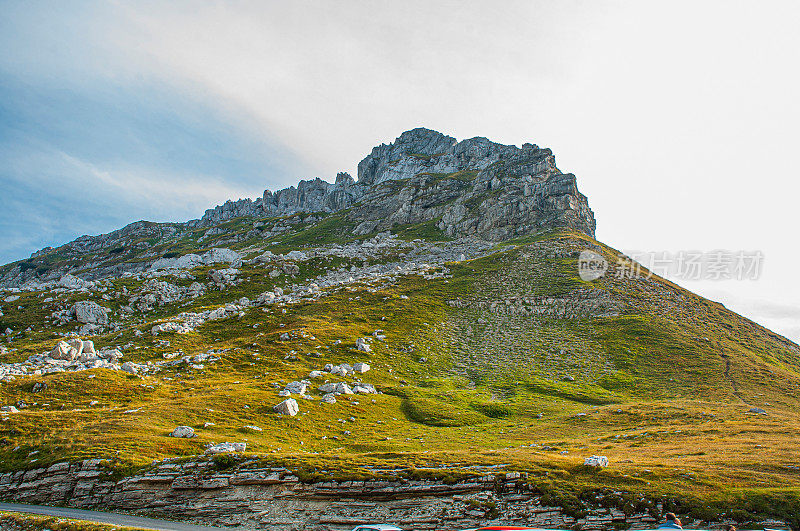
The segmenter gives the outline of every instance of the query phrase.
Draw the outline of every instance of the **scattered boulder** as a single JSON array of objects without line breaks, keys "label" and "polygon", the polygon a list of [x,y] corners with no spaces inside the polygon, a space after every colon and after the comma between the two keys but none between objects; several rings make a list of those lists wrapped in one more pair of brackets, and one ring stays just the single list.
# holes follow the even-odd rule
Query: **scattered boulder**
[{"label": "scattered boulder", "polygon": [[85,341],[82,341],[82,354],[89,355],[96,355],[96,352],[93,341],[89,340]]},{"label": "scattered boulder", "polygon": [[57,283],[58,286],[63,287],[67,289],[83,289],[87,283],[83,280],[75,276],[70,274],[66,274],[61,277]]},{"label": "scattered boulder", "polygon": [[337,385],[334,383],[327,383],[325,384],[324,384],[319,387],[319,391],[323,393],[332,393]]},{"label": "scattered boulder", "polygon": [[208,265],[216,263],[224,263],[222,262],[230,263],[234,267],[238,267],[242,264],[241,256],[236,251],[226,248],[213,248],[202,256],[204,264]]},{"label": "scattered boulder", "polygon": [[748,410],[748,413],[756,414],[767,415],[767,413],[764,409],[757,407],[753,407]]},{"label": "scattered boulder", "polygon": [[230,268],[225,269],[209,271],[209,276],[214,283],[219,287],[223,287],[234,284],[239,271],[238,269]]},{"label": "scattered boulder", "polygon": [[0,406],[0,413],[17,413],[20,411],[14,406]]},{"label": "scattered boulder", "polygon": [[338,395],[345,394],[353,394],[352,390],[346,383],[340,382],[334,385],[333,393]]},{"label": "scattered boulder", "polygon": [[50,352],[48,355],[51,358],[57,360],[62,360],[71,361],[75,359],[77,355],[77,351],[65,341],[59,341],[55,347]]},{"label": "scattered boulder", "polygon": [[32,388],[32,392],[35,393],[39,393],[47,389],[48,385],[44,382],[35,382]]},{"label": "scattered boulder", "polygon": [[121,367],[122,370],[131,374],[137,375],[139,371],[138,366],[132,362],[128,361],[128,362],[123,363]]},{"label": "scattered boulder", "polygon": [[301,395],[305,394],[307,388],[310,382],[304,381],[293,381],[286,385],[285,390],[286,391],[293,394],[297,394]]},{"label": "scattered boulder", "polygon": [[209,455],[213,455],[222,453],[235,452],[244,452],[246,449],[246,443],[232,442],[222,442],[224,443],[215,444],[210,446],[206,449],[205,454]]},{"label": "scattered boulder", "polygon": [[171,437],[180,438],[192,438],[196,436],[194,429],[188,426],[177,426],[170,434]]},{"label": "scattered boulder", "polygon": [[356,342],[356,346],[357,350],[365,352],[369,352],[371,351],[371,347],[370,346],[367,342],[366,338],[358,338]]},{"label": "scattered boulder", "polygon": [[321,403],[332,404],[336,403],[336,398],[335,394],[331,393],[327,393],[322,396],[320,401]]},{"label": "scattered boulder", "polygon": [[284,415],[295,416],[299,412],[299,408],[298,404],[294,398],[289,398],[281,402],[273,407],[273,410],[278,413]]},{"label": "scattered boulder", "polygon": [[367,364],[362,362],[360,363],[356,363],[353,367],[354,372],[362,373],[362,374],[367,372],[372,368]]},{"label": "scattered boulder", "polygon": [[192,331],[192,328],[181,323],[175,322],[168,322],[162,323],[156,325],[151,328],[151,333],[154,337],[161,333],[169,332],[173,332],[181,334],[184,334]]},{"label": "scattered boulder", "polygon": [[609,463],[607,456],[601,456],[593,455],[584,459],[584,465],[595,467],[607,467]]},{"label": "scattered boulder", "polygon": [[113,362],[120,359],[124,356],[121,351],[117,349],[112,349],[104,348],[99,351],[98,354],[99,357]]},{"label": "scattered boulder", "polygon": [[81,323],[87,324],[106,325],[109,323],[108,313],[110,310],[99,305],[92,301],[85,300],[77,302],[72,306],[72,311],[75,315],[76,320]]},{"label": "scattered boulder", "polygon": [[78,338],[74,338],[67,341],[70,347],[71,347],[76,351],[73,359],[76,358],[82,354],[84,346],[82,340]]}]

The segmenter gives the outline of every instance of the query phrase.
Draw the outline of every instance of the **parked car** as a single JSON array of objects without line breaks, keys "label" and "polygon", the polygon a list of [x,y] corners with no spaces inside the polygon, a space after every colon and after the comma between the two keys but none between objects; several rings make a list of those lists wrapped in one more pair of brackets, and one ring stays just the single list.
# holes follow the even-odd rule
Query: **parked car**
[{"label": "parked car", "polygon": [[565,531],[567,530],[550,529],[515,526],[507,526],[500,525],[496,526],[489,526],[478,528],[474,528],[462,531]]},{"label": "parked car", "polygon": [[389,524],[370,524],[366,525],[361,525],[356,527],[351,531],[403,531],[402,529],[396,526]]}]

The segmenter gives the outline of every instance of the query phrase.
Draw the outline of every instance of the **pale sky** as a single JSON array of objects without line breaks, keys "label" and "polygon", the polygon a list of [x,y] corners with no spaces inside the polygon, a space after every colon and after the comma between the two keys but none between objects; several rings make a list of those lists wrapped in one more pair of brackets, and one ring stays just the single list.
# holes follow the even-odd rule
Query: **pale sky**
[{"label": "pale sky", "polygon": [[800,259],[794,236],[798,179],[793,156],[799,144],[800,95],[800,5],[795,2],[495,2],[368,1],[314,2],[41,2],[0,0],[0,190],[5,207],[0,212],[0,262],[17,260],[46,245],[58,245],[81,235],[107,232],[138,219],[183,221],[231,198],[250,197],[315,176],[331,180],[339,170],[352,172],[372,147],[414,127],[425,126],[462,139],[478,135],[517,146],[527,141],[554,149],[560,170],[574,173],[598,220],[597,238],[619,249],[674,252],[691,249],[761,250],[765,269],[759,281],[726,281],[683,284],[791,338],[800,341],[800,287],[793,274]]}]

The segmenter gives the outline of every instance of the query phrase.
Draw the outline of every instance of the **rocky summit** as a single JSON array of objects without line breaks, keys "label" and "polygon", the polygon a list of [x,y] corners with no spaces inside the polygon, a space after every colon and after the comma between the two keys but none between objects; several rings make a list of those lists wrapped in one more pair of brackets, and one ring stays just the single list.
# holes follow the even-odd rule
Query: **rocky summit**
[{"label": "rocky summit", "polygon": [[334,185],[320,179],[299,182],[298,186],[273,192],[266,190],[262,198],[226,203],[206,212],[199,224],[207,225],[238,217],[284,216],[304,212],[337,212],[350,209],[345,219],[357,223],[352,232],[359,235],[391,229],[397,226],[430,222],[449,236],[473,236],[494,241],[500,241],[546,228],[572,228],[594,236],[595,220],[585,197],[578,192],[575,175],[562,173],[556,166],[552,151],[525,143],[522,148],[498,144],[479,137],[458,142],[453,138],[428,129],[418,128],[404,133],[391,144],[378,146],[358,164],[358,180],[354,181],[348,173],[338,173]]},{"label": "rocky summit", "polygon": [[[144,512],[213,525],[232,525],[247,529],[346,530],[363,523],[388,520],[406,529],[475,528],[490,523],[594,530],[649,529],[671,510],[687,524],[704,529],[726,523],[800,530],[800,345],[646,270],[610,246],[595,240],[595,218],[573,175],[560,172],[550,151],[533,145],[505,146],[479,137],[461,141],[428,129],[415,129],[371,151],[359,164],[357,180],[340,173],[332,184],[320,179],[209,209],[202,218],[183,223],[137,222],[108,234],[84,237],[0,268],[0,497],[7,500]],[[588,281],[579,274],[579,256],[588,251],[609,265],[604,274]]]},{"label": "rocky summit", "polygon": [[[139,270],[147,266],[146,258],[155,258],[151,247],[180,241],[199,228],[208,228],[197,241],[199,245],[217,235],[226,235],[225,242],[267,238],[299,221],[312,223],[332,214],[339,214],[344,228],[354,235],[364,235],[424,225],[449,237],[470,237],[497,242],[553,228],[573,229],[594,236],[595,220],[586,198],[578,190],[575,176],[558,170],[551,150],[527,143],[519,147],[498,144],[479,137],[458,142],[453,138],[428,129],[419,128],[403,133],[391,144],[378,146],[358,164],[358,181],[346,173],[339,173],[333,184],[320,179],[300,181],[298,185],[274,192],[266,189],[262,198],[230,201],[207,211],[201,219],[179,224],[138,222],[106,235],[82,237],[57,249],[44,249],[33,254],[31,259],[3,269],[0,275],[0,286],[17,287],[33,282],[56,280],[67,273],[83,273],[82,277],[95,279]],[[236,219],[288,218],[284,223],[257,224],[244,235],[234,235],[219,224]],[[53,260],[63,258],[74,263],[66,267],[49,267]],[[118,260],[137,256],[136,262]],[[95,259],[87,265],[87,254]]]}]

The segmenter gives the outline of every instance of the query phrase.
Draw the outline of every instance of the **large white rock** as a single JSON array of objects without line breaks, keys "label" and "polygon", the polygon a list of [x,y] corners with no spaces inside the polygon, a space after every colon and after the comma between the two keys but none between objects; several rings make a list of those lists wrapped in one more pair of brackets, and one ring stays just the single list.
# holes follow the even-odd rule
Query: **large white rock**
[{"label": "large white rock", "polygon": [[328,393],[333,393],[334,389],[336,388],[336,384],[334,383],[325,383],[318,388],[320,392],[327,394]]},{"label": "large white rock", "polygon": [[168,322],[164,323],[158,324],[151,328],[151,334],[156,337],[159,333],[170,332],[174,332],[184,334],[192,331],[192,328],[185,325],[181,323],[175,322]]},{"label": "large white rock", "polygon": [[370,352],[371,351],[371,347],[370,346],[367,342],[366,338],[358,338],[356,342],[356,348],[360,351],[366,352]]},{"label": "large white rock", "polygon": [[289,398],[281,402],[273,407],[273,410],[278,413],[284,415],[295,416],[299,412],[299,408],[298,404],[296,400],[292,398]]},{"label": "large white rock", "polygon": [[301,394],[299,395],[305,394],[306,390],[308,387],[308,382],[302,381],[293,381],[285,386],[285,391],[294,394]]},{"label": "large white rock", "polygon": [[77,301],[72,307],[72,311],[75,313],[76,319],[79,323],[105,325],[109,323],[109,319],[107,313],[109,310],[92,301]]},{"label": "large white rock", "polygon": [[338,395],[345,394],[353,394],[353,391],[346,383],[340,382],[336,384],[335,385],[333,392]]},{"label": "large white rock", "polygon": [[0,406],[0,412],[5,413],[19,413],[18,409],[14,406]]},{"label": "large white rock", "polygon": [[67,341],[68,344],[76,351],[74,357],[76,358],[82,354],[84,345],[82,340],[78,338],[74,338]]},{"label": "large white rock", "polygon": [[241,256],[235,251],[225,248],[214,248],[203,255],[203,261],[206,265],[224,262],[230,263],[232,266],[237,267],[241,264]]},{"label": "large white rock", "polygon": [[171,437],[182,438],[191,438],[196,436],[193,428],[186,426],[177,426],[170,434]]},{"label": "large white rock", "polygon": [[58,282],[58,286],[63,287],[69,289],[81,289],[86,286],[86,282],[79,278],[75,276],[70,274],[66,274],[60,278]]},{"label": "large white rock", "polygon": [[217,444],[211,446],[206,449],[205,454],[212,455],[221,453],[234,452],[244,452],[246,449],[246,443],[232,442],[225,442]]},{"label": "large white rock", "polygon": [[177,258],[175,262],[175,267],[179,269],[189,269],[203,265],[203,258],[196,254],[187,254]]},{"label": "large white rock", "polygon": [[176,258],[161,258],[155,261],[149,269],[153,271],[164,269],[191,269],[195,267],[202,266],[204,263],[203,259],[197,254],[189,254]]},{"label": "large white rock", "polygon": [[584,459],[584,464],[588,466],[599,467],[607,467],[609,463],[607,456],[601,456],[593,455]]},{"label": "large white rock", "polygon": [[122,370],[131,374],[138,374],[138,366],[132,362],[128,361],[128,362],[123,363],[121,367]]},{"label": "large white rock", "polygon": [[361,363],[356,363],[353,367],[354,372],[362,373],[362,374],[367,372],[371,369],[370,365],[366,364],[367,363],[359,362]]},{"label": "large white rock", "polygon": [[77,355],[77,351],[66,342],[64,341],[59,341],[58,343],[51,351],[48,355],[51,358],[57,360],[62,360],[71,361],[75,359]]},{"label": "large white rock", "polygon": [[104,348],[98,352],[98,357],[106,359],[110,361],[120,360],[123,356],[121,351],[117,349],[112,349]]}]

